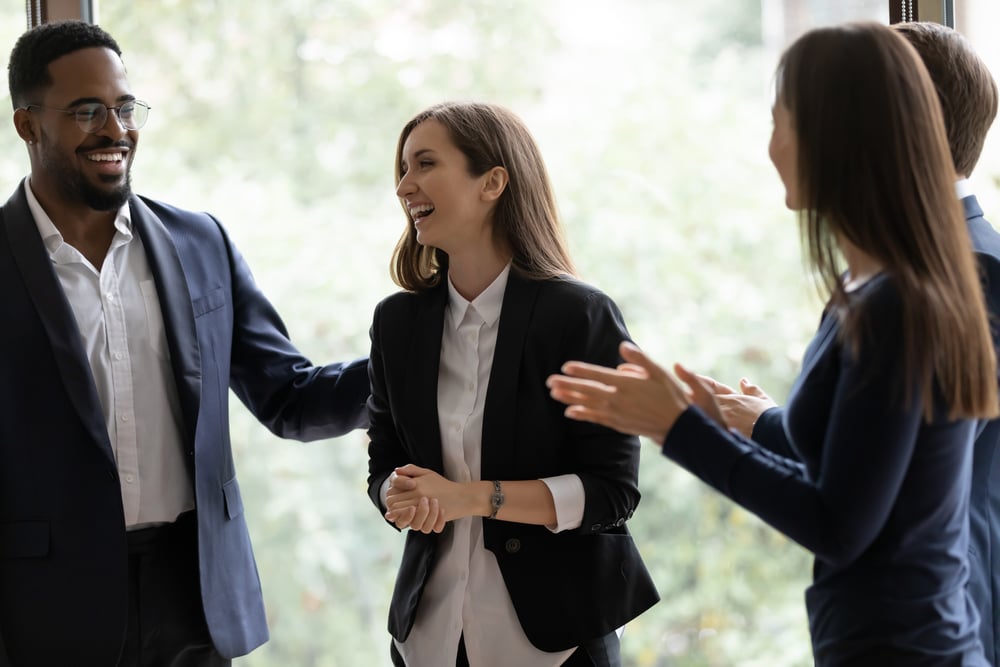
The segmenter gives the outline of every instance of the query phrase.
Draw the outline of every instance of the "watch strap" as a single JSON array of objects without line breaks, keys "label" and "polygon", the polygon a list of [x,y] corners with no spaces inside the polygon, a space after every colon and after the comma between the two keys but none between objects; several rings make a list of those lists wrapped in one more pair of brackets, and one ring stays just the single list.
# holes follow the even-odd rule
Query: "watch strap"
[{"label": "watch strap", "polygon": [[497,480],[491,480],[494,486],[494,490],[491,496],[492,513],[487,518],[491,520],[495,519],[498,511],[503,506],[505,499],[502,489],[501,483]]}]

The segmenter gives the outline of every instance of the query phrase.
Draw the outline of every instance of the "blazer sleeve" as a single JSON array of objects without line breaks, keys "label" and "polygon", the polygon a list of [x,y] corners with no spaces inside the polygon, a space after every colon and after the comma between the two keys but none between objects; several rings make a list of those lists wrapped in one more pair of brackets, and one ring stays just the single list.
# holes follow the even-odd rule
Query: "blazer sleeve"
[{"label": "blazer sleeve", "polygon": [[[585,505],[581,526],[574,531],[585,534],[601,532],[623,525],[633,514],[640,501],[638,478],[640,448],[638,438],[591,423],[565,419],[567,423],[567,444],[574,454],[573,467],[563,472],[578,474],[584,487]],[[622,362],[618,349],[621,342],[631,340],[619,308],[609,297],[596,290],[587,296],[580,310],[565,320],[565,360],[575,359],[604,366],[616,366]]]},{"label": "blazer sleeve", "polygon": [[367,424],[366,400],[369,392],[366,359],[315,366],[293,345],[283,322],[272,305],[256,285],[247,263],[223,231],[230,261],[233,321],[230,386],[254,415],[276,435],[306,441],[339,436]]},{"label": "blazer sleeve", "polygon": [[382,346],[381,326],[382,302],[376,306],[370,331],[371,349],[368,364],[368,372],[371,391],[367,401],[367,406],[369,417],[369,444],[368,495],[381,515],[386,511],[379,496],[381,487],[394,468],[406,464],[405,455],[395,428],[389,403]]}]

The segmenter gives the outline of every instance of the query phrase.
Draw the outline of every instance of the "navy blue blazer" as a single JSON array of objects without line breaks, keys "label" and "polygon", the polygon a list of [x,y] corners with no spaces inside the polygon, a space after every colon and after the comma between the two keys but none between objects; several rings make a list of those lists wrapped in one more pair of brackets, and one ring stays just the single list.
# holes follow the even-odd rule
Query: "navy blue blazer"
[{"label": "navy blue blazer", "polygon": [[[118,474],[101,407],[75,320],[27,205],[22,183],[0,211],[0,472],[0,635],[13,665],[115,665],[122,647],[127,613],[127,545]],[[367,360],[317,367],[295,349],[278,314],[256,286],[248,267],[217,220],[208,214],[187,212],[134,195],[129,202],[134,229],[142,240],[156,282],[182,414],[183,446],[196,492],[201,587],[206,618],[216,649],[227,658],[247,653],[268,639],[261,589],[248,533],[230,445],[228,399],[230,386],[260,421],[279,436],[305,440],[337,436],[366,424]]]},{"label": "navy blue blazer", "polygon": [[[511,270],[504,296],[493,363],[484,410],[482,446],[482,479],[536,479],[575,472],[583,483],[586,500],[581,527],[555,534],[543,526],[484,520],[484,546],[495,555],[522,628],[531,643],[543,651],[564,650],[608,634],[653,605],[660,598],[625,524],[638,506],[639,439],[603,427],[565,419],[563,406],[550,397],[544,380],[572,358],[610,366],[619,364],[618,344],[629,337],[617,306],[599,290],[572,279],[528,280]],[[369,472],[369,496],[381,514],[380,486],[395,467],[412,463],[444,474],[437,404],[438,371],[448,290],[444,280],[439,286],[421,293],[400,292],[377,304],[372,325]],[[405,641],[413,625],[424,586],[433,568],[440,535],[408,531],[389,613],[388,629],[394,638]]]},{"label": "navy blue blazer", "polygon": [[[1000,420],[980,422],[974,447],[970,509],[970,574],[969,587],[973,600],[980,613],[980,637],[990,664],[996,664],[1000,654],[1000,608],[1000,497]],[[996,352],[1000,360],[1000,235],[983,216],[983,212],[974,196],[962,199],[972,243],[978,263]]]}]

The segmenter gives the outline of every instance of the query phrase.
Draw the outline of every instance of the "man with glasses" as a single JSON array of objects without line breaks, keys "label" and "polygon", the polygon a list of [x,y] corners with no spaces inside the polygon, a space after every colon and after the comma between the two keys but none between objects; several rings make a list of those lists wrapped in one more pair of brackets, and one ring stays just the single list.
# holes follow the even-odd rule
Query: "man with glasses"
[{"label": "man with glasses", "polygon": [[64,666],[71,665],[224,665],[268,640],[263,602],[235,473],[228,429],[228,387],[232,387],[251,412],[277,435],[304,440],[332,437],[366,425],[367,360],[316,367],[290,343],[283,322],[252,280],[248,267],[217,220],[132,194],[128,175],[150,106],[132,96],[117,42],[100,28],[76,21],[33,28],[20,37],[11,54],[8,73],[15,129],[26,145],[32,171],[0,209],[0,646],[0,665]]}]

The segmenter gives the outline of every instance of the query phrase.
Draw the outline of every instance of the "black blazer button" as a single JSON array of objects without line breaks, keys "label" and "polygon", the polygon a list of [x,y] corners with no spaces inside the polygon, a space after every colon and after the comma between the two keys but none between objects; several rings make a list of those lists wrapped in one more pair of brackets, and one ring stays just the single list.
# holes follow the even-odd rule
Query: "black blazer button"
[{"label": "black blazer button", "polygon": [[625,519],[620,517],[615,523],[616,528],[617,527],[622,527],[625,523]]},{"label": "black blazer button", "polygon": [[601,524],[597,523],[591,526],[591,531],[594,532],[599,532],[603,530],[603,526]]},{"label": "black blazer button", "polygon": [[505,549],[507,553],[512,554],[519,553],[521,546],[520,539],[512,538],[507,540],[505,544]]}]

